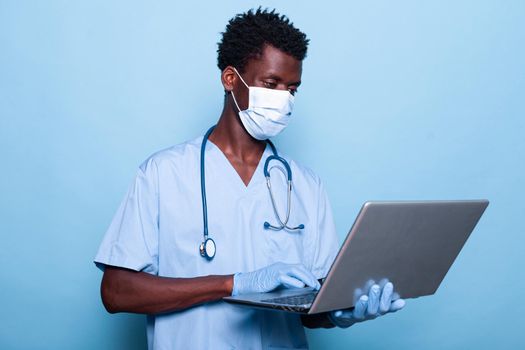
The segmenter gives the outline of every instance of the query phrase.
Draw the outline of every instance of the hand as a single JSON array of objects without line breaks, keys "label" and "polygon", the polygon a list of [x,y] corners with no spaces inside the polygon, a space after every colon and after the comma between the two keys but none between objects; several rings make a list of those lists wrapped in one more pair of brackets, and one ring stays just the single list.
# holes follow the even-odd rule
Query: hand
[{"label": "hand", "polygon": [[353,309],[341,310],[333,311],[329,313],[329,318],[333,324],[341,328],[347,328],[355,323],[373,319],[384,314],[397,311],[401,309],[405,306],[405,300],[398,298],[397,293],[394,293],[393,283],[389,282],[384,285],[382,291],[379,285],[374,284],[370,287],[368,295],[365,294],[360,297]]},{"label": "hand", "polygon": [[238,273],[234,275],[234,283],[232,292],[232,296],[242,294],[264,292],[270,291],[280,286],[302,288],[306,285],[316,289],[320,289],[320,285],[315,276],[301,264],[294,264],[276,263],[266,267],[255,271],[244,273]]}]

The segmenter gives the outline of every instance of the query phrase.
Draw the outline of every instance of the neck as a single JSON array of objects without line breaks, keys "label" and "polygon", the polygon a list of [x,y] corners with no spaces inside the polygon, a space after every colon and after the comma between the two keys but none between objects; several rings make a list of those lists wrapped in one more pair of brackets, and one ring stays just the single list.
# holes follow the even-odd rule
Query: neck
[{"label": "neck", "polygon": [[228,97],[216,127],[209,138],[216,146],[220,148],[223,153],[245,161],[249,161],[255,158],[258,159],[266,147],[266,141],[257,140],[247,133],[235,109],[233,109]]}]

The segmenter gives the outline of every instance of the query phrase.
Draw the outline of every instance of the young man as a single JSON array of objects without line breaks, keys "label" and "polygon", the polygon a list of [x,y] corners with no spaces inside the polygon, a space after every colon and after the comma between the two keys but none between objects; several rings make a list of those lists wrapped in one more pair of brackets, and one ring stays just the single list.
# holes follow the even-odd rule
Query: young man
[{"label": "young man", "polygon": [[[234,294],[269,291],[279,287],[319,287],[317,279],[325,276],[339,248],[328,198],[318,177],[310,170],[285,157],[282,162],[273,157],[265,168],[267,158],[276,154],[267,140],[284,129],[290,119],[295,94],[301,82],[302,62],[306,55],[308,39],[285,18],[274,12],[259,9],[235,16],[227,26],[218,48],[218,64],[225,93],[224,107],[216,127],[204,136],[156,153],[139,167],[135,180],[107,232],[94,262],[104,270],[101,289],[103,302],[109,312],[130,312],[147,314],[148,349],[218,349],[307,348],[303,325],[317,327],[347,326],[403,307],[404,300],[392,300],[393,286],[388,283],[382,290],[376,284],[360,300],[354,311],[341,311],[310,317],[238,307],[220,301],[222,297]],[[287,173],[293,174],[293,190],[288,198]],[[268,190],[264,173],[267,168],[271,176],[272,196]],[[288,216],[285,210],[290,204],[291,210]]]}]

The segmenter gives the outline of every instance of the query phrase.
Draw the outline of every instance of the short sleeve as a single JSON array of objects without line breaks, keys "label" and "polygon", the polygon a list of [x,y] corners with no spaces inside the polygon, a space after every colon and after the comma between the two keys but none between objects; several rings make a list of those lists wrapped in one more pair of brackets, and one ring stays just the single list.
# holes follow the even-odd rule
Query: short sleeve
[{"label": "short sleeve", "polygon": [[315,248],[313,257],[312,272],[317,278],[325,278],[338,252],[340,246],[336,230],[331,206],[323,184],[319,180],[318,195],[317,222],[317,234]]},{"label": "short sleeve", "polygon": [[94,261],[97,266],[102,269],[107,265],[121,267],[153,274],[158,274],[158,244],[159,228],[158,219],[159,215],[158,192],[158,170],[156,165],[151,159],[141,165],[134,180],[113,219],[104,237]]}]

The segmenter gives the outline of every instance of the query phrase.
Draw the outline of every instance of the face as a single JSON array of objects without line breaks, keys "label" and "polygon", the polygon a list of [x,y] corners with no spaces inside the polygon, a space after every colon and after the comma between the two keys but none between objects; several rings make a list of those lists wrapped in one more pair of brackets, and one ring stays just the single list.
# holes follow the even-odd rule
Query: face
[{"label": "face", "polygon": [[[249,60],[245,66],[244,72],[239,72],[246,83],[250,86],[262,87],[272,89],[287,90],[294,95],[301,83],[302,62],[272,46],[266,45],[263,50],[261,57]],[[235,72],[232,67],[228,66],[222,73],[222,83],[226,91],[233,91],[242,111],[248,107],[248,89]],[[230,97],[230,104],[232,102]],[[235,111],[237,112],[236,106]]]}]

